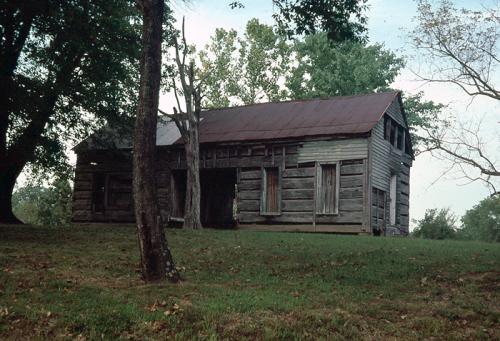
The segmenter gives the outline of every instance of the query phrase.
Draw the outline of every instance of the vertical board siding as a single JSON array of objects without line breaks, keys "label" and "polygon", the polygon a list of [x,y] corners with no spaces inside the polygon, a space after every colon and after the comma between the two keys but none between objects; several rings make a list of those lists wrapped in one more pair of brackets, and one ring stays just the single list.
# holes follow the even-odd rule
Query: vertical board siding
[{"label": "vertical board siding", "polygon": [[389,191],[389,187],[391,174],[390,164],[391,154],[391,146],[384,138],[384,122],[382,119],[374,128],[372,131],[372,142],[371,146],[372,160],[372,186],[387,192]]},{"label": "vertical board siding", "polygon": [[404,119],[401,106],[398,100],[394,100],[388,108],[387,107],[386,113],[398,123],[402,126],[406,128],[407,128],[407,126]]},{"label": "vertical board siding", "polygon": [[319,195],[317,203],[318,207],[318,213],[332,214],[336,212],[335,206],[336,202],[335,196],[336,190],[336,165],[320,165],[321,173],[321,181],[319,185],[319,189],[318,193]]},{"label": "vertical board siding", "polygon": [[265,175],[266,176],[265,183],[265,202],[264,206],[265,208],[265,212],[270,213],[279,213],[279,192],[278,194],[279,188],[279,168],[265,168]]},{"label": "vertical board siding", "polygon": [[[372,174],[372,187],[386,192],[387,197],[389,194],[391,177],[392,173],[397,175],[396,192],[396,222],[395,227],[403,234],[407,234],[409,229],[408,225],[409,219],[408,213],[409,209],[409,176],[412,159],[407,155],[391,146],[389,142],[384,139],[384,120],[380,120],[372,131],[370,154]],[[380,216],[378,213],[382,208],[376,206],[377,199],[373,190],[370,192],[372,196],[372,226],[376,228],[381,226],[381,224],[389,225],[389,217],[388,213],[389,205],[385,205],[385,221],[381,221]],[[390,116],[397,122],[404,127],[406,127],[405,120],[399,102],[395,100],[389,107],[386,112]]]},{"label": "vertical board siding", "polygon": [[403,163],[400,174],[398,183],[399,187],[398,196],[399,217],[400,221],[399,222],[400,228],[402,233],[406,235],[409,233],[409,204],[410,186],[409,182],[410,174],[410,167],[407,163]]}]

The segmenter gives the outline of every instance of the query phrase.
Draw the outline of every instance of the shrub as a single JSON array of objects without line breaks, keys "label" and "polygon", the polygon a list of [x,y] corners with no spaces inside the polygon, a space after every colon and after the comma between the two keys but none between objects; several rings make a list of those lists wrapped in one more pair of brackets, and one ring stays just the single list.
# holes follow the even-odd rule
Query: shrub
[{"label": "shrub", "polygon": [[418,225],[412,234],[414,237],[430,239],[450,239],[455,238],[457,230],[455,226],[457,219],[450,211],[449,208],[439,210],[437,209],[428,209],[425,213],[424,218],[418,221]]},{"label": "shrub", "polygon": [[72,190],[69,181],[64,178],[57,178],[47,187],[42,185],[29,183],[15,191],[13,195],[13,209],[16,216],[24,222],[29,224],[58,227],[69,224],[71,220],[71,206]]},{"label": "shrub", "polygon": [[472,208],[473,209],[468,210],[462,218],[462,228],[459,232],[459,236],[464,239],[468,239],[497,242],[500,242],[500,195],[484,199]]}]

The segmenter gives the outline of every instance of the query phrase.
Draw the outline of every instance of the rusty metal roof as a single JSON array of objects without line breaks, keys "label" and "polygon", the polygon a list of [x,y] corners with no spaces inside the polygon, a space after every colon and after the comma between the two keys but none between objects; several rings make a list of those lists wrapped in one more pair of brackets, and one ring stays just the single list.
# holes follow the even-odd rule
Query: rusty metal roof
[{"label": "rusty metal roof", "polygon": [[200,143],[249,141],[331,135],[347,135],[367,133],[376,125],[388,107],[398,95],[398,91],[372,94],[294,101],[263,103],[251,105],[203,111],[200,126]]},{"label": "rusty metal roof", "polygon": [[[209,110],[202,112],[200,127],[200,143],[234,142],[268,140],[317,136],[352,135],[367,133],[375,126],[394,99],[398,97],[398,92],[388,92],[372,94],[279,102],[264,103],[242,106]],[[131,136],[126,136],[122,133],[109,134],[115,130],[108,128],[108,133],[102,132],[92,135],[74,148],[76,151],[88,149],[107,149],[110,144],[116,148],[128,149],[132,147]],[[179,131],[173,122],[159,119],[158,123],[156,145],[161,146],[166,146],[182,142]],[[96,143],[101,140],[107,143]]]}]

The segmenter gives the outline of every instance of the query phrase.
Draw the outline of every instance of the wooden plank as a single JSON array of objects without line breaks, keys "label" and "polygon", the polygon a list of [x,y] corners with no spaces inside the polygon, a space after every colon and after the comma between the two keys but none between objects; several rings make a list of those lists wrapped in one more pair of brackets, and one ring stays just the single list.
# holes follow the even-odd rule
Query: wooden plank
[{"label": "wooden plank", "polygon": [[260,190],[261,184],[261,180],[247,180],[243,181],[243,180],[238,184],[238,188],[240,191],[249,190]]},{"label": "wooden plank", "polygon": [[364,164],[344,164],[344,162],[341,166],[341,175],[356,175],[363,174],[364,172]]},{"label": "wooden plank", "polygon": [[97,165],[85,164],[76,166],[76,170],[83,173],[106,172],[123,172],[125,173],[132,172],[132,163],[121,163],[121,161],[117,161],[110,163],[100,163]]},{"label": "wooden plank", "polygon": [[260,198],[260,191],[258,190],[241,190],[239,186],[238,187],[239,191],[238,192],[238,196],[239,200],[259,200]]},{"label": "wooden plank", "polygon": [[355,233],[359,234],[364,232],[363,228],[359,225],[318,225],[316,231],[313,226],[309,224],[291,225],[277,225],[255,224],[239,224],[237,228],[241,230],[256,231],[285,232],[318,232],[325,233],[331,232],[336,233]]},{"label": "wooden plank", "polygon": [[[363,204],[362,202],[363,210],[363,227],[367,229],[372,233],[372,229],[370,228],[370,224],[371,216],[370,218],[371,210],[369,198],[369,194],[371,191],[368,186],[369,179],[368,172],[368,159],[364,159],[363,162],[363,198],[362,196]],[[370,145],[370,141],[368,141],[369,147]]]},{"label": "wooden plank", "polygon": [[339,207],[339,211],[341,212],[362,211],[363,211],[363,198],[356,198],[354,199],[344,199],[340,200]]},{"label": "wooden plank", "polygon": [[264,222],[265,221],[265,217],[261,216],[259,212],[240,211],[238,214],[238,221],[244,223]]},{"label": "wooden plank", "polygon": [[74,180],[75,182],[80,181],[92,181],[93,179],[93,173],[91,172],[84,172],[77,170],[75,172],[75,176]]},{"label": "wooden plank", "polygon": [[363,187],[357,187],[353,188],[340,188],[340,193],[339,198],[342,199],[362,198],[364,192]]},{"label": "wooden plank", "polygon": [[90,190],[79,190],[73,192],[73,197],[75,200],[78,199],[88,199],[92,198],[93,194],[92,196],[93,192]]},{"label": "wooden plank", "polygon": [[362,187],[363,185],[363,176],[361,175],[348,175],[344,176],[340,176],[340,186],[341,188],[345,188]]},{"label": "wooden plank", "polygon": [[401,225],[404,227],[408,227],[409,225],[409,217],[407,216],[401,216]]},{"label": "wooden plank", "polygon": [[[227,159],[217,160],[214,162],[208,162],[206,165],[210,167],[203,167],[203,164],[199,164],[201,168],[239,168],[237,167],[245,168],[266,167],[270,167],[274,166],[273,161],[271,156],[240,156],[242,157]],[[297,155],[286,155],[285,161],[285,165],[288,167],[297,166]],[[185,160],[181,160],[179,163],[170,161],[167,166],[172,169],[185,169],[186,165]],[[275,164],[282,164],[282,155],[275,155],[274,160]]]},{"label": "wooden plank", "polygon": [[296,199],[313,199],[314,197],[314,189],[286,189],[282,190],[282,198],[283,200]]},{"label": "wooden plank", "polygon": [[401,204],[399,206],[400,210],[400,214],[403,216],[404,215],[408,216],[409,214],[409,206]]},{"label": "wooden plank", "polygon": [[408,195],[409,193],[409,185],[408,185],[401,183],[400,184],[400,192]]},{"label": "wooden plank", "polygon": [[297,178],[310,177],[314,177],[314,167],[302,167],[300,168],[293,168],[285,169],[283,172],[283,178]]},{"label": "wooden plank", "polygon": [[74,183],[74,191],[92,191],[93,186],[92,181],[79,181]]},{"label": "wooden plank", "polygon": [[340,211],[338,215],[319,215],[319,213],[316,217],[317,223],[359,223],[361,224],[363,220],[363,213],[362,211],[358,211],[348,212]]},{"label": "wooden plank", "polygon": [[245,170],[242,170],[240,175],[240,179],[243,180],[251,180],[260,179],[261,175],[261,170],[253,170],[249,171]]},{"label": "wooden plank", "polygon": [[258,200],[240,200],[240,201],[238,204],[238,211],[258,212],[260,211],[260,201]]},{"label": "wooden plank", "polygon": [[[312,223],[313,217],[311,212],[284,212],[279,216],[261,216],[254,212],[239,212],[238,217],[240,222],[257,223],[263,222],[272,223]],[[317,223],[351,223],[362,224],[363,213],[359,211],[357,212],[341,212],[337,215],[323,215],[317,214],[316,219]]]},{"label": "wooden plank", "polygon": [[310,211],[312,216],[313,205],[313,201],[311,200],[283,200],[283,203],[282,214],[286,214],[289,212],[294,212],[296,211],[301,212],[305,212]]},{"label": "wooden plank", "polygon": [[314,179],[312,178],[284,178],[283,181],[282,188],[285,189],[303,189],[314,188]]},{"label": "wooden plank", "polygon": [[92,215],[90,211],[86,210],[73,210],[72,216],[72,220],[75,221],[91,221],[92,219]]}]

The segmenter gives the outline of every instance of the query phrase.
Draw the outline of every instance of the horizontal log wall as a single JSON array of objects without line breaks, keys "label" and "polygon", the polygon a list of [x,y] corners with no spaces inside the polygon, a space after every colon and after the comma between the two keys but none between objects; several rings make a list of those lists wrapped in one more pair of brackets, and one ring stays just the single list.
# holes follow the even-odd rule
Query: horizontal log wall
[{"label": "horizontal log wall", "polygon": [[[314,164],[303,167],[282,169],[282,184],[281,188],[282,196],[281,214],[274,216],[260,215],[260,204],[262,176],[262,171],[258,168],[242,168],[239,174],[237,200],[238,198],[238,216],[240,224],[278,224],[282,223],[309,224],[312,232],[315,192],[314,187],[316,170]],[[338,215],[316,215],[316,224],[341,224],[362,225],[365,212],[363,201],[366,194],[366,163],[362,160],[342,161],[340,170],[339,211]]]},{"label": "horizontal log wall", "polygon": [[[265,145],[261,144],[237,145],[233,146],[229,145],[225,146],[202,146],[200,149],[200,169],[223,168],[238,168],[259,167],[263,166],[268,167],[274,166],[293,167],[297,165],[297,143],[291,143],[289,144],[273,144]],[[159,154],[159,167],[162,169],[166,168],[175,169],[185,169],[186,165],[185,154],[183,148],[161,148]]]},{"label": "horizontal log wall", "polygon": [[[133,207],[132,188],[132,161],[130,151],[107,151],[97,150],[82,152],[77,155],[77,162],[75,170],[75,177],[73,195],[73,205],[72,220],[76,222],[132,222],[135,220]],[[104,174],[105,177],[114,176],[118,176],[125,179],[130,179],[130,183],[127,188],[121,187],[117,189],[122,197],[120,202],[126,202],[130,201],[131,206],[114,207],[111,205],[107,205],[103,212],[95,212],[93,208],[93,199],[94,177],[96,173]],[[158,171],[157,182],[158,196],[161,213],[163,217],[168,215],[170,190],[170,172],[167,170]]]},{"label": "horizontal log wall", "polygon": [[320,161],[323,162],[335,162],[343,160],[356,159],[363,159],[368,157],[368,142],[366,138],[349,138],[351,139],[346,139],[323,141],[315,141],[305,142],[298,150],[297,162],[300,163]]}]

